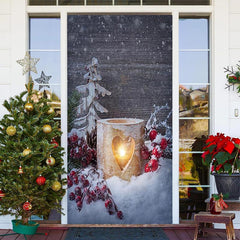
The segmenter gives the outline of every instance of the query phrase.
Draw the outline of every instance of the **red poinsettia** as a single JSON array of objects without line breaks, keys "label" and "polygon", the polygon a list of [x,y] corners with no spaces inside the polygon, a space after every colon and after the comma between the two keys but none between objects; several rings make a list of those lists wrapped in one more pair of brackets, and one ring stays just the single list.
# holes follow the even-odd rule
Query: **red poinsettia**
[{"label": "red poinsettia", "polygon": [[204,164],[209,166],[212,165],[211,169],[211,173],[214,172],[220,173],[221,172],[226,172],[231,173],[235,170],[240,169],[240,161],[239,157],[240,145],[240,139],[238,138],[232,138],[228,136],[226,136],[222,133],[218,133],[215,135],[210,135],[206,141],[206,146],[203,148],[204,152],[202,155],[202,159]]}]

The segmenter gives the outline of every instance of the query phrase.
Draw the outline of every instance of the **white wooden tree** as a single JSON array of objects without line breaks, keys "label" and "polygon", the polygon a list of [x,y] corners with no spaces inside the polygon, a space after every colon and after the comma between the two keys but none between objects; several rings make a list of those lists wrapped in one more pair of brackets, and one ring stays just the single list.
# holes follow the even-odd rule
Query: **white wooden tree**
[{"label": "white wooden tree", "polygon": [[81,95],[80,103],[77,109],[77,116],[74,122],[74,129],[78,134],[80,136],[84,136],[88,130],[89,133],[96,125],[96,120],[100,119],[97,112],[103,113],[107,113],[109,111],[105,108],[98,102],[99,96],[111,95],[111,92],[105,89],[104,87],[100,86],[99,82],[102,78],[98,71],[98,59],[93,56],[92,61],[86,68],[88,72],[84,75],[84,79],[88,83],[85,85],[80,85],[75,88]]}]

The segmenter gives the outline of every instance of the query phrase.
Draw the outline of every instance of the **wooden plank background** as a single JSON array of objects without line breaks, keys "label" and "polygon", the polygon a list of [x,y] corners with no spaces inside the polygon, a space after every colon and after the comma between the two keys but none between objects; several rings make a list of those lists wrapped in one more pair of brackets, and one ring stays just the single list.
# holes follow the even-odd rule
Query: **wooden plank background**
[{"label": "wooden plank background", "polygon": [[[112,96],[106,96],[98,101],[109,110],[109,114],[99,114],[100,118],[127,117],[139,118],[147,120],[153,110],[153,105],[163,105],[168,104],[171,109],[172,103],[172,16],[165,15],[87,15],[68,15],[68,90],[69,96],[76,86],[87,83],[83,79],[83,75],[86,73],[85,66],[91,62],[92,57],[97,57],[100,65],[99,70],[103,79],[100,85],[112,92]],[[161,117],[164,119],[167,113],[163,111]]]}]

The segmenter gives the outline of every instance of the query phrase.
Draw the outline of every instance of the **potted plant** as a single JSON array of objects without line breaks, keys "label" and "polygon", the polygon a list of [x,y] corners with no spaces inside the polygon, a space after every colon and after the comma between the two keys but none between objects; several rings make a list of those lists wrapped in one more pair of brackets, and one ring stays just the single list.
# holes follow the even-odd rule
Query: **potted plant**
[{"label": "potted plant", "polygon": [[229,194],[229,199],[239,199],[240,195],[240,173],[239,175],[240,163],[239,153],[240,147],[240,138],[233,138],[222,133],[218,133],[215,135],[211,135],[207,138],[206,142],[206,146],[203,148],[204,152],[202,155],[203,164],[210,166],[210,173],[214,175],[218,192],[224,194]]},{"label": "potted plant", "polygon": [[63,166],[63,148],[59,145],[60,137],[62,133],[59,127],[59,122],[55,118],[55,111],[51,106],[51,102],[47,96],[50,93],[45,90],[41,92],[33,90],[33,82],[31,79],[26,86],[26,91],[22,92],[19,96],[12,97],[9,101],[5,101],[3,105],[7,109],[8,113],[4,115],[0,123],[0,214],[3,215],[9,214],[14,215],[16,219],[12,220],[13,227],[13,231],[22,234],[34,234],[39,224],[30,220],[32,215],[47,217],[52,209],[58,209],[61,213],[61,206],[60,202],[65,193],[65,189],[61,188],[67,180],[60,176],[65,173]]}]

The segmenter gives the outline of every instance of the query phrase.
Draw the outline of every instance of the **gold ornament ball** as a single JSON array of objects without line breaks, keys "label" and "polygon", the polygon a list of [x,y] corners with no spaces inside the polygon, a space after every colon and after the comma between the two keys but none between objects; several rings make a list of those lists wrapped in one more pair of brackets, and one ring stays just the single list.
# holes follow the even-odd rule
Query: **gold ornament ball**
[{"label": "gold ornament ball", "polygon": [[54,158],[50,156],[46,161],[46,164],[50,166],[53,166],[55,163],[55,158]]},{"label": "gold ornament ball", "polygon": [[50,133],[52,131],[52,127],[49,125],[47,124],[43,126],[43,132],[46,133]]},{"label": "gold ornament ball", "polygon": [[9,126],[8,128],[7,126],[6,133],[10,136],[12,136],[16,134],[16,128],[13,126]]},{"label": "gold ornament ball", "polygon": [[28,148],[24,150],[22,154],[24,155],[22,156],[26,156],[31,153],[31,150]]},{"label": "gold ornament ball", "polygon": [[54,109],[55,108],[49,107],[51,108],[47,111],[47,115],[48,113],[49,115],[55,112]]},{"label": "gold ornament ball", "polygon": [[26,103],[25,106],[25,110],[29,112],[33,111],[34,107],[32,103]]},{"label": "gold ornament ball", "polygon": [[55,181],[52,186],[52,190],[57,191],[59,191],[61,188],[61,183],[57,181]]}]

